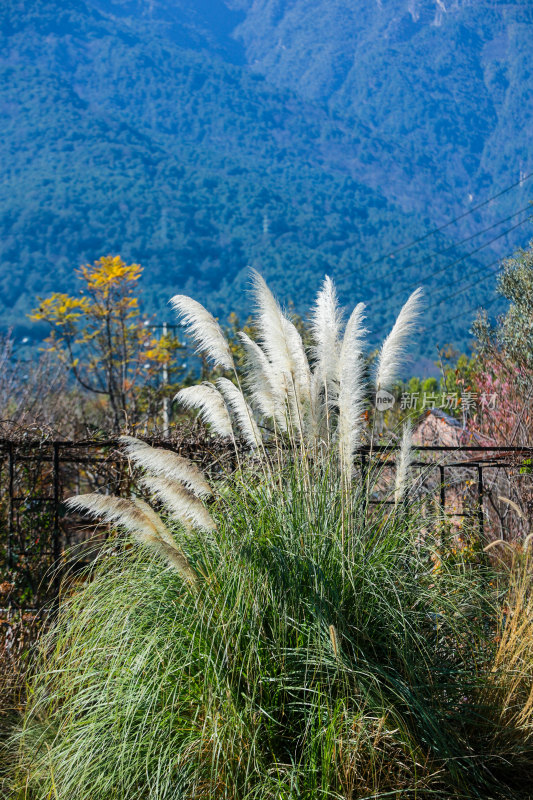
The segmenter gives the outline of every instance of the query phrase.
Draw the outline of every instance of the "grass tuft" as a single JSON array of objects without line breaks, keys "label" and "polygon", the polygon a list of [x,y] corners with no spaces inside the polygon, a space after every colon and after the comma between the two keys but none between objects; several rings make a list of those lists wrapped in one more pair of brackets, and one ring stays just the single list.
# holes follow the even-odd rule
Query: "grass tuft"
[{"label": "grass tuft", "polygon": [[[145,470],[140,483],[153,494],[162,516],[144,502],[91,494],[71,501],[120,525],[132,536],[99,560],[86,585],[62,605],[56,624],[43,640],[24,724],[11,746],[18,753],[12,793],[19,800],[361,800],[365,798],[479,798],[527,797],[532,764],[533,666],[531,563],[527,542],[506,573],[496,574],[483,547],[458,546],[445,523],[417,505],[409,484],[410,430],[403,436],[396,487],[391,487],[389,504],[370,505],[375,489],[385,485],[384,466],[371,456],[357,467],[353,458],[363,433],[372,444],[375,430],[364,430],[370,390],[363,351],[362,306],[355,308],[342,335],[333,284],[327,278],[314,311],[315,357],[310,361],[295,325],[285,316],[260,276],[254,276],[259,344],[245,336],[247,401],[236,368],[232,378],[181,390],[178,397],[236,444],[234,425],[247,439],[250,455],[235,453],[238,472],[218,481],[208,510],[201,500],[211,493],[194,466],[129,437],[123,444],[135,463]],[[200,349],[219,366],[235,367],[216,321],[198,304],[181,297],[178,304]],[[416,322],[419,292],[407,301],[379,356],[376,388],[387,388],[403,359],[406,336]],[[264,417],[261,428],[255,422],[254,409]]]},{"label": "grass tuft", "polygon": [[[245,475],[225,481],[211,510],[218,527],[207,534],[172,530],[199,580],[194,589],[163,561],[135,544],[112,550],[82,590],[65,603],[54,628],[43,641],[40,665],[33,683],[24,728],[18,737],[18,783],[32,800],[56,797],[67,800],[245,798],[503,797],[506,781],[518,786],[532,765],[530,696],[527,691],[532,639],[526,623],[531,601],[528,570],[518,568],[506,591],[512,627],[497,627],[498,592],[488,563],[445,559],[435,571],[431,531],[419,542],[420,510],[415,506],[366,514],[367,488],[355,488],[350,498],[349,535],[342,531],[346,502],[338,475],[323,466],[311,468],[311,480],[302,480],[301,465],[293,464],[274,485],[244,480]],[[520,731],[519,741],[501,734],[502,729]],[[439,531],[441,527],[426,518],[425,529]]]}]

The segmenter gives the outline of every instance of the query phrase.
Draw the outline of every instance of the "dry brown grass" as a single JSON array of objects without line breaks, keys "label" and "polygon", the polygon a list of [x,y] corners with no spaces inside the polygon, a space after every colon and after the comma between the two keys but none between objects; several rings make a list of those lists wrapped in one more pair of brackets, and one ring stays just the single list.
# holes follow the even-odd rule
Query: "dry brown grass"
[{"label": "dry brown grass", "polygon": [[530,542],[526,541],[523,545],[504,546],[492,549],[505,551],[500,564],[508,568],[507,584],[501,607],[496,633],[496,648],[492,669],[492,680],[487,684],[485,700],[497,722],[495,737],[500,750],[519,751],[523,757],[531,759],[533,732],[533,554]]},{"label": "dry brown grass", "polygon": [[396,795],[415,796],[419,793],[435,791],[439,788],[441,771],[420,748],[414,750],[412,743],[398,739],[398,730],[391,719],[385,715],[377,716],[363,714],[349,722],[345,720],[332,751],[334,755],[332,765],[339,777],[339,790],[345,798]]},{"label": "dry brown grass", "polygon": [[43,618],[33,613],[25,613],[10,609],[1,609],[0,614],[0,777],[10,755],[1,747],[11,733],[15,725],[19,722],[24,711],[25,701],[25,680],[36,641],[43,626]]}]

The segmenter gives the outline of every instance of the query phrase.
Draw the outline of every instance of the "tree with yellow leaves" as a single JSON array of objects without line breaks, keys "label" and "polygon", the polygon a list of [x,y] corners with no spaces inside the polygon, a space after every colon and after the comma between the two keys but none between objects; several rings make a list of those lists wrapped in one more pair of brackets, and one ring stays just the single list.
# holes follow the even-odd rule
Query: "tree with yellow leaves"
[{"label": "tree with yellow leaves", "polygon": [[172,337],[167,335],[159,339],[153,336],[146,317],[141,314],[138,301],[134,294],[143,270],[139,264],[126,265],[120,256],[101,258],[92,265],[84,265],[76,272],[84,284],[79,297],[74,297],[58,292],[41,301],[38,308],[33,311],[30,319],[50,323],[52,330],[47,341],[50,349],[68,366],[81,386],[90,392],[107,396],[112,414],[113,428],[115,432],[137,421],[139,394],[137,390],[148,383],[151,378],[170,362],[176,349],[182,346]]}]

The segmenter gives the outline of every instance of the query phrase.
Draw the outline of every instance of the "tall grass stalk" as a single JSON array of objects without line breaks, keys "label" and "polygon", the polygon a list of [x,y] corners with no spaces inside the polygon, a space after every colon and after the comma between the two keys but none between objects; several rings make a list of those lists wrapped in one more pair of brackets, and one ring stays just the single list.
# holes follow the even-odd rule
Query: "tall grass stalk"
[{"label": "tall grass stalk", "polygon": [[[62,604],[54,630],[44,639],[23,727],[11,746],[18,753],[13,796],[30,800],[218,800],[401,798],[504,797],[510,771],[517,786],[533,758],[527,744],[500,735],[507,722],[494,710],[512,701],[518,709],[507,721],[528,734],[529,699],[523,694],[532,651],[522,648],[518,657],[497,654],[499,592],[484,554],[475,565],[461,559],[434,558],[442,539],[440,524],[414,502],[370,507],[371,492],[385,480],[378,462],[362,473],[352,457],[364,431],[361,415],[371,391],[364,381],[360,306],[342,335],[332,282],[326,280],[314,316],[315,351],[309,360],[299,335],[258,275],[254,276],[260,342],[244,337],[246,379],[177,395],[234,439],[234,429],[243,431],[251,450],[236,472],[213,483],[211,500],[203,476],[181,460],[128,437],[123,443],[160,511],[148,510],[140,500],[82,497],[72,502],[119,524],[131,537],[112,542],[83,587]],[[218,365],[233,369],[219,329],[208,313],[182,298],[175,305],[190,323],[195,340]],[[381,375],[391,376],[418,303],[416,295],[407,305],[382,352]],[[519,669],[522,683],[495,683],[492,668],[502,664]],[[403,440],[398,491],[404,498],[408,483],[409,432]],[[327,363],[326,345],[332,348],[333,365]],[[263,424],[251,423],[252,409]]]}]

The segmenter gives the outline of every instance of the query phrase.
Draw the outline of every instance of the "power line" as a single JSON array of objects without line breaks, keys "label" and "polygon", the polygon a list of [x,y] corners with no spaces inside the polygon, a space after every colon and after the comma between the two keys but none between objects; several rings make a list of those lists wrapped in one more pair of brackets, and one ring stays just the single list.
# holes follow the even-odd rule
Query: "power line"
[{"label": "power line", "polygon": [[444,224],[438,227],[433,229],[422,236],[396,248],[386,253],[362,266],[359,270],[363,270],[417,244],[425,240],[431,236],[447,228],[481,208],[520,185],[533,176],[533,172],[528,174],[509,186],[463,213]]},{"label": "power line", "polygon": [[473,273],[472,275],[478,274],[497,263],[498,266],[492,270],[482,278],[469,284],[453,294],[447,295],[434,303],[433,303],[426,307],[425,312],[440,305],[445,301],[453,299],[469,289],[474,287],[487,280],[501,269],[500,263],[502,259],[497,259]]},{"label": "power line", "polygon": [[[442,326],[446,325],[460,318],[465,316],[465,314],[469,314],[475,310],[478,310],[482,307],[479,305],[475,306],[467,311],[464,311],[458,314],[444,320],[438,323],[441,327]],[[502,296],[496,295],[490,300],[482,304],[483,308],[493,305],[497,301],[502,299]]]},{"label": "power line", "polygon": [[[431,304],[424,309],[424,313],[440,305],[445,301],[453,299],[474,286],[476,286],[488,279],[499,270],[502,259],[501,258],[493,261],[486,265],[484,265],[478,270],[470,274],[475,275],[480,273],[495,265],[499,265],[496,269],[492,270],[484,277],[464,287],[458,291],[450,295],[446,295],[434,303]],[[387,324],[377,329],[374,333],[378,334],[391,329],[391,325]]]},{"label": "power line", "polygon": [[[511,232],[525,223],[531,220],[532,216],[527,218],[517,223],[468,253],[461,257],[447,264],[443,267],[433,272],[429,275],[408,284],[401,289],[384,298],[379,299],[383,301],[387,301],[403,293],[408,289],[418,285],[448,270],[477,253],[499,239]],[[395,272],[391,274],[394,276]]]},{"label": "power line", "polygon": [[444,254],[488,231],[493,229],[506,222],[518,216],[523,212],[532,210],[532,206],[529,202],[527,206],[502,219],[499,220],[491,225],[486,227],[457,242],[450,245],[442,250],[432,252],[430,256],[424,256],[416,261],[403,265],[394,271],[392,274],[396,274],[400,272],[425,262],[428,258],[431,259]]}]

